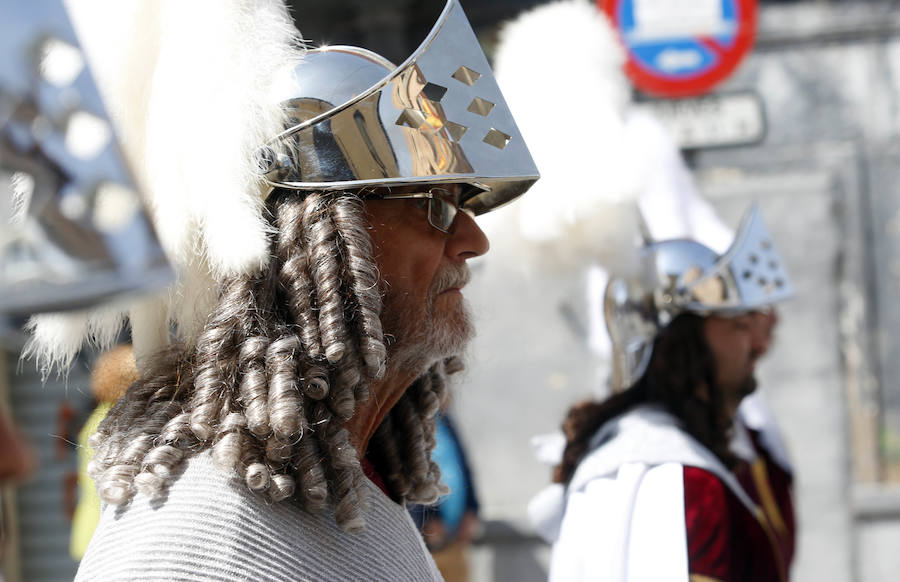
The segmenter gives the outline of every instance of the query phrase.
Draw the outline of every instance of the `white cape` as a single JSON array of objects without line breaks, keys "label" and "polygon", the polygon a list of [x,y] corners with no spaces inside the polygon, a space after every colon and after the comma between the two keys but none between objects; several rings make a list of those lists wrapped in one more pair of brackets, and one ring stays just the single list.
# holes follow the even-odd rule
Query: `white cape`
[{"label": "white cape", "polygon": [[731,473],[710,451],[682,430],[678,420],[657,406],[645,404],[605,424],[592,439],[589,452],[579,465],[568,487],[557,484],[545,488],[529,503],[529,515],[538,533],[554,546],[549,581],[619,581],[688,582],[688,562],[684,512],[683,465],[697,467],[715,474],[752,513],[756,506]]}]

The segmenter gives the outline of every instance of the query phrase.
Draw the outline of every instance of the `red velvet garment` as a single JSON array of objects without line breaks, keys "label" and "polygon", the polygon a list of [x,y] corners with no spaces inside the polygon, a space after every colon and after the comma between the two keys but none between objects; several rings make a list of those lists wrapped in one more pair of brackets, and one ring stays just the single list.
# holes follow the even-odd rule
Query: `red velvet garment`
[{"label": "red velvet garment", "polygon": [[365,476],[375,484],[383,492],[389,497],[397,501],[397,498],[391,494],[384,480],[372,462],[367,457],[363,457],[360,463]]},{"label": "red velvet garment", "polygon": [[694,467],[684,467],[685,513],[690,573],[726,582],[786,582],[794,550],[795,526],[791,496],[791,476],[761,452],[754,465],[743,463],[734,471],[744,489],[761,510],[759,518],[752,513],[718,477],[708,471]]}]

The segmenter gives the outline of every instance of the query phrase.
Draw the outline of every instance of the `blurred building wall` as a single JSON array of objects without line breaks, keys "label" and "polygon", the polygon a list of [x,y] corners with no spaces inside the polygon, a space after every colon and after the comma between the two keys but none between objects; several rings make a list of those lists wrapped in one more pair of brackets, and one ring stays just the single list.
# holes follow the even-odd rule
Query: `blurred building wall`
[{"label": "blurred building wall", "polygon": [[47,582],[72,580],[78,563],[69,556],[71,520],[77,498],[77,434],[93,405],[88,379],[87,364],[82,360],[77,360],[67,378],[52,376],[43,384],[33,362],[20,362],[17,353],[2,351],[4,379],[8,384],[10,406],[18,428],[32,447],[37,463],[34,472],[17,487],[14,498],[16,509],[12,516],[11,533],[16,542],[16,555],[11,557],[16,571],[6,573],[10,581]]},{"label": "blurred building wall", "polygon": [[[765,377],[782,386],[778,412],[793,448],[797,466],[801,535],[795,580],[892,581],[900,569],[900,555],[890,548],[900,542],[900,357],[900,311],[898,307],[900,211],[900,138],[900,15],[892,2],[812,3],[768,9],[763,13],[760,42],[754,56],[729,83],[730,87],[753,87],[762,95],[768,112],[769,134],[759,153],[714,151],[697,157],[710,192],[716,189],[714,175],[724,168],[743,168],[749,182],[762,176],[771,187],[757,195],[787,194],[781,213],[770,213],[777,233],[787,233],[802,244],[792,248],[788,259],[806,283],[814,271],[819,285],[803,289],[786,314],[782,341]],[[783,174],[815,175],[824,182],[820,195],[812,198],[801,188],[791,193],[783,181],[771,179]],[[809,364],[810,374],[797,378],[798,363]],[[832,249],[832,260],[825,262],[824,249]],[[789,329],[789,317],[796,318],[797,326]],[[830,295],[834,301],[828,306],[822,301]]]}]

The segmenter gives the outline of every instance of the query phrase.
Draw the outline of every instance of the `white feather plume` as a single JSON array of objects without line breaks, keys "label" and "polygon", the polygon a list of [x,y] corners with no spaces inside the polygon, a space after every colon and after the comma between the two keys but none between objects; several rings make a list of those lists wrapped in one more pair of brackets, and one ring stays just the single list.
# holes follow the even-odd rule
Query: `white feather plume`
[{"label": "white feather plume", "polygon": [[179,280],[160,296],[79,313],[36,316],[31,323],[32,339],[27,350],[45,372],[55,365],[63,369],[87,342],[103,347],[114,340],[128,313],[138,360],[167,343],[172,325],[180,339],[193,342],[213,306],[218,282],[228,275],[251,273],[267,262],[266,224],[261,213],[265,188],[257,176],[254,153],[260,144],[283,129],[283,111],[273,99],[273,86],[296,66],[304,50],[282,0],[117,0],[68,0],[67,6],[148,207],[159,237]]},{"label": "white feather plume", "polygon": [[626,138],[626,111],[630,102],[630,86],[623,73],[625,52],[606,16],[587,0],[565,0],[538,6],[503,26],[495,58],[495,69],[498,80],[542,176],[526,196],[514,206],[520,236],[552,254],[551,263],[579,261],[609,262],[614,256],[608,252],[633,248],[636,211],[624,202],[636,199],[642,182],[636,157],[622,149]]},{"label": "white feather plume", "polygon": [[549,260],[541,261],[543,267],[570,268],[574,265],[601,264],[621,275],[634,269],[639,208],[654,238],[703,235],[717,248],[730,237],[702,198],[673,138],[654,116],[633,106],[630,85],[624,73],[626,55],[617,34],[604,13],[588,0],[562,0],[534,8],[503,26],[495,58],[497,79],[542,175],[530,192],[514,205],[484,218],[485,226],[501,245],[505,237],[513,237],[510,246],[520,251],[524,244]]}]

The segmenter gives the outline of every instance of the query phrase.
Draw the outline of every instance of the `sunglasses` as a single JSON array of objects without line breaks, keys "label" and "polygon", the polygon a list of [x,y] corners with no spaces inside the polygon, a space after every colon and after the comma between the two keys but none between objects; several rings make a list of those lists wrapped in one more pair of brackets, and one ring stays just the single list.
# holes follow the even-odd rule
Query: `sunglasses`
[{"label": "sunglasses", "polygon": [[457,214],[463,212],[474,218],[474,213],[470,210],[460,207],[460,195],[441,188],[433,188],[428,191],[392,194],[388,194],[381,197],[383,199],[418,199],[427,200],[427,213],[429,224],[436,229],[447,234],[451,233]]}]

